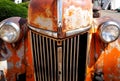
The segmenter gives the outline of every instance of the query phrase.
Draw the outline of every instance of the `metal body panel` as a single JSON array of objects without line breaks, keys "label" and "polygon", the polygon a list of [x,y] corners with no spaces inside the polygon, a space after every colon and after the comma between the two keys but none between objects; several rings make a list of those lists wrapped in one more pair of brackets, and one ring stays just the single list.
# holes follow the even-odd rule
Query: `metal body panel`
[{"label": "metal body panel", "polygon": [[61,0],[31,0],[28,11],[28,24],[36,28],[41,28],[41,29],[55,32],[59,32],[60,29],[60,32],[64,34],[64,33],[68,31],[77,29],[82,28],[84,28],[91,25],[93,20],[92,15],[93,17],[92,12],[92,4],[91,0]]},{"label": "metal body panel", "polygon": [[55,31],[59,30],[57,28],[57,0],[31,0],[28,11],[28,22],[30,25],[35,27],[40,28],[47,30]]},{"label": "metal body panel", "polygon": [[93,19],[92,16],[93,16],[92,13],[92,4],[91,0],[64,0],[63,3],[63,16],[61,17],[63,17],[62,21],[63,25],[62,31],[65,32],[71,30],[82,28],[83,28],[92,24]]},{"label": "metal body panel", "polygon": [[[88,39],[88,43],[87,41],[81,45],[79,41],[78,42],[79,36],[73,35],[70,34],[71,38],[69,38],[61,39],[57,38],[54,43],[51,38],[45,36],[45,37],[38,36],[38,32],[34,31],[35,34],[33,34],[33,38],[31,36],[31,31],[33,32],[32,30],[25,28],[29,28],[26,26],[27,22],[20,19],[22,18],[18,17],[8,19],[6,20],[14,22],[16,23],[20,26],[21,30],[21,39],[15,43],[7,43],[0,39],[0,80],[2,76],[2,79],[9,81],[16,81],[19,79],[18,75],[25,73],[25,77],[26,81],[36,81],[37,79],[40,81],[57,81],[55,80],[64,81],[80,81],[82,80],[77,78],[82,78],[83,80],[85,76],[85,81],[95,81],[92,79],[94,79],[100,75],[100,79],[104,80],[105,81],[120,81],[120,70],[119,72],[120,66],[120,37],[115,41],[107,44],[102,41],[98,35],[98,29],[100,25],[101,24],[106,21],[111,20],[111,18],[106,17],[102,18],[92,19],[92,7],[91,0],[64,0],[60,0],[60,2],[56,0],[31,0],[28,16],[28,24],[39,29],[40,28],[44,30],[50,31],[59,33],[59,28],[61,28],[60,33],[68,32],[78,28],[82,27],[87,26],[90,24],[92,25],[92,29],[85,32],[89,33]],[[84,59],[81,57],[80,59],[78,52],[82,50],[87,53],[87,57]],[[78,65],[78,61],[84,63],[85,66],[80,66]],[[58,9],[60,6],[61,1],[62,1],[62,12],[61,14],[61,9]],[[86,75],[81,74],[81,68],[85,70],[87,70],[83,72]],[[31,39],[34,39],[33,42],[33,47],[32,46]],[[41,72],[41,76],[40,77],[37,71]],[[62,19],[58,18],[62,15]],[[55,47],[50,48],[48,47],[53,46]],[[74,18],[78,19],[74,21]],[[55,33],[55,37],[57,37],[56,33]],[[77,20],[80,20],[78,22],[77,24]],[[80,40],[84,41],[82,38]],[[54,48],[56,47],[56,44],[58,48]],[[77,14],[82,14],[82,17],[81,15]],[[50,68],[48,67],[46,66],[50,66]],[[77,67],[76,69],[73,67]],[[59,51],[64,50],[61,52]],[[80,25],[80,27],[77,26]],[[44,77],[42,77],[43,74]],[[59,4],[58,6],[56,5]],[[79,11],[81,12],[76,12]],[[81,34],[83,33],[78,33]],[[62,40],[62,45],[61,43]],[[35,46],[34,50],[33,49]],[[81,48],[84,47],[83,49]],[[57,53],[58,55],[55,54]],[[62,58],[61,56],[62,53]],[[32,58],[35,57],[34,59]]]},{"label": "metal body panel", "polygon": [[[24,58],[25,50],[25,44],[24,37],[25,36],[21,35],[21,39],[17,42],[13,44],[8,43],[4,42],[1,38],[0,41],[0,71],[3,71],[4,75],[5,81],[7,80],[8,81],[16,81],[17,79],[16,77],[20,74],[25,73],[25,63],[23,63],[25,56]],[[26,31],[24,27],[25,27],[26,20],[22,19],[19,17],[15,17],[13,18],[6,19],[6,20],[2,22],[9,21],[11,21],[16,23],[16,24],[20,26],[21,30],[25,30],[23,31],[22,31],[24,35],[24,31]]]},{"label": "metal body panel", "polygon": [[103,17],[105,18],[101,18],[95,19],[93,31],[92,29],[92,36],[90,46],[90,50],[88,54],[88,56],[89,60],[87,61],[88,67],[87,65],[86,81],[96,81],[92,79],[95,79],[96,77],[100,79],[98,80],[102,79],[100,80],[104,81],[102,80],[107,81],[119,81],[120,79],[119,64],[120,66],[119,62],[120,63],[119,61],[120,57],[120,36],[116,41],[109,43],[107,43],[107,44],[102,41],[99,36],[97,30],[101,23],[106,22],[104,21],[113,20],[109,17]]}]

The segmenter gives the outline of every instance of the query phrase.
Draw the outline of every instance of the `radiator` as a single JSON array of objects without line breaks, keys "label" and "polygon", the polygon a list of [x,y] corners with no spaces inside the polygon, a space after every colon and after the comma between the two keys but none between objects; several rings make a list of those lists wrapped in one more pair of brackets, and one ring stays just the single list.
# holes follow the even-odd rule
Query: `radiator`
[{"label": "radiator", "polygon": [[85,77],[86,64],[86,60],[87,42],[87,37],[88,33],[81,34],[70,37],[63,39],[56,39],[39,34],[35,32],[31,31],[31,41],[32,45],[33,59],[35,73],[35,77],[36,81],[84,81]]}]

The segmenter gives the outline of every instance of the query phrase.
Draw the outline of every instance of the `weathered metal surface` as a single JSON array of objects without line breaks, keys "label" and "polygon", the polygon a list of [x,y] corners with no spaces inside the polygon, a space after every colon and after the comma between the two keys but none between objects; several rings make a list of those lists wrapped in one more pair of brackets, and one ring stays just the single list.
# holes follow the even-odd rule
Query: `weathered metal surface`
[{"label": "weathered metal surface", "polygon": [[[27,74],[31,75],[32,70],[31,69],[29,66],[30,62],[28,65],[26,59],[28,56],[29,58],[29,54],[26,58],[26,54],[30,52],[27,51],[27,44],[26,46],[27,42],[27,35],[26,37],[27,32],[26,19],[25,20],[19,17],[14,17],[7,19],[2,22],[8,21],[15,22],[21,29],[21,39],[18,39],[20,40],[14,43],[10,43],[4,42],[4,41],[0,39],[0,71],[3,71],[4,76],[4,80],[11,81],[16,81],[19,75],[26,72]],[[31,70],[30,73],[27,71]]]},{"label": "weathered metal surface", "polygon": [[28,23],[32,26],[39,28],[45,29],[46,30],[57,31],[57,0],[31,0],[28,11]]},{"label": "weathered metal surface", "polygon": [[31,0],[29,7],[28,19],[28,23],[32,26],[36,27],[37,28],[41,28],[43,29],[57,32],[58,30],[58,28],[61,24],[62,29],[61,32],[65,32],[67,31],[76,29],[81,28],[88,26],[92,24],[92,19],[93,21],[92,16],[93,16],[92,13],[92,1],[90,0],[63,0],[65,1],[61,0]]},{"label": "weathered metal surface", "polygon": [[[120,71],[119,73],[120,66],[119,68],[120,62],[120,38],[117,38],[119,39],[111,43],[109,43],[107,44],[102,41],[99,36],[97,32],[98,32],[97,30],[100,25],[101,24],[106,21],[110,20],[114,20],[109,17],[105,17],[103,18],[95,19],[94,26],[92,32],[92,37],[90,47],[90,51],[88,56],[89,58],[88,62],[87,71],[86,81],[93,81],[94,78],[99,78],[99,80],[101,79],[105,81],[119,81],[120,79]],[[97,75],[96,77],[96,74],[100,74],[99,76]]]},{"label": "weathered metal surface", "polygon": [[65,32],[69,30],[73,30],[79,28],[83,28],[87,26],[92,24],[92,19],[93,21],[92,16],[92,4],[91,0],[64,0],[63,3],[63,32]]},{"label": "weathered metal surface", "polygon": [[[87,69],[86,76],[86,81],[94,81],[92,80],[94,77],[95,73],[103,73],[103,77],[99,77],[106,81],[120,81],[120,70],[119,72],[120,66],[120,38],[112,43],[106,44],[102,41],[98,35],[98,31],[97,31],[100,24],[111,19],[107,17],[95,19],[93,22],[92,15],[92,7],[91,0],[62,0],[62,21],[60,26],[62,27],[62,31],[63,33],[67,31],[73,30],[79,28],[83,28],[91,24],[92,24],[92,28],[89,33],[90,33],[90,35],[88,39],[88,41],[90,44],[87,49],[89,48],[89,50],[87,50],[87,55],[88,57],[86,69]],[[12,21],[16,23],[20,26],[21,30],[21,36],[18,42],[10,44],[11,43],[7,43],[0,39],[0,78],[4,79],[8,81],[16,81],[18,76],[23,73],[26,73],[26,81],[35,81],[34,77],[35,75],[34,69],[32,52],[31,37],[29,29],[27,32],[26,20],[24,20],[19,17],[13,17],[15,18],[10,18],[4,21]],[[57,4],[58,4],[57,0],[31,0],[28,16],[28,22],[31,26],[45,30],[56,32],[58,32],[59,23],[58,20],[60,20],[57,10],[58,8]],[[71,54],[70,58],[67,57],[67,59],[71,59],[72,57],[72,51],[68,49],[67,48],[67,52],[71,52],[70,54]],[[74,47],[78,45],[75,41],[74,43],[73,47],[72,44],[71,47],[75,50],[76,50]],[[66,47],[65,44],[69,43],[69,41],[65,42],[63,42],[64,49]],[[77,56],[73,55],[74,63],[76,57],[78,60],[78,53]],[[58,70],[61,71],[61,66],[59,66]],[[79,76],[80,75],[73,77],[76,78],[76,81]],[[44,47],[44,51],[49,49],[49,47],[48,46],[46,50]],[[68,68],[66,71],[64,67],[64,71],[68,72]],[[69,66],[73,67],[75,65],[73,63],[73,66],[71,65]],[[58,57],[58,62],[61,58]],[[47,69],[54,69],[51,67]],[[76,69],[76,73],[78,72],[78,69]],[[51,47],[49,51],[52,51]],[[42,40],[42,41],[47,42],[47,39],[46,41]],[[45,57],[42,59],[46,60]],[[76,75],[78,75],[73,72],[75,71],[72,72]],[[79,46],[77,49],[78,50],[79,50]],[[65,53],[65,50],[62,52]],[[38,54],[36,51],[36,55]],[[64,76],[60,76],[61,78]],[[44,44],[47,45],[48,43]],[[75,40],[77,40],[76,37]],[[37,47],[39,47],[38,44]],[[52,54],[52,53],[53,52],[49,53]],[[52,58],[52,56],[49,57]],[[49,61],[48,58],[47,61]],[[78,62],[75,63],[78,64]],[[77,64],[76,67],[78,67]],[[79,45],[79,40],[78,43]],[[55,74],[56,76],[56,71]]]}]

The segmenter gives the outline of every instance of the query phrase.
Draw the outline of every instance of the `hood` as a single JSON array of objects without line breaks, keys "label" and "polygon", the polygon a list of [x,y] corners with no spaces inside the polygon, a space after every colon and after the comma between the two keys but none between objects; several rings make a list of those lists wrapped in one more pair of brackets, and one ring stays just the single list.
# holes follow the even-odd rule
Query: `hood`
[{"label": "hood", "polygon": [[38,28],[45,30],[56,32],[60,29],[57,28],[61,28],[61,31],[64,32],[65,32],[76,29],[83,28],[92,24],[92,19],[93,15],[92,10],[92,0],[31,0],[29,5],[28,14],[28,24],[33,27]]}]

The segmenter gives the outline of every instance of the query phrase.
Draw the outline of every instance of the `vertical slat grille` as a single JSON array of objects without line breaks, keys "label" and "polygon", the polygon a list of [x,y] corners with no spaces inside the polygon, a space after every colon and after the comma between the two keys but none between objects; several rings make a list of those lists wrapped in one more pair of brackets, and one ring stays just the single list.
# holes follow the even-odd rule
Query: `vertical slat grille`
[{"label": "vertical slat grille", "polygon": [[85,73],[86,57],[86,52],[87,46],[86,48],[87,42],[87,32],[86,34],[75,36],[75,37],[64,40],[62,46],[63,44],[63,66],[62,64],[63,68],[63,74],[62,74],[64,78],[63,77],[63,81],[84,81],[85,77]]},{"label": "vertical slat grille", "polygon": [[57,70],[57,61],[56,63],[57,59],[56,53],[57,49],[57,42],[49,38],[44,37],[44,36],[32,33],[31,32],[32,38],[32,44],[33,42],[32,46],[33,52],[34,65],[35,69],[35,73],[36,81],[57,81],[57,72],[56,74]]},{"label": "vertical slat grille", "polygon": [[[87,40],[87,33],[83,34],[84,35],[79,35],[69,38],[65,39],[61,41],[52,39],[39,34],[37,34],[33,32],[31,32],[32,41],[33,57],[35,72],[36,81],[84,81],[85,77],[85,72],[86,58]],[[60,56],[58,55],[62,55],[61,63],[57,63],[59,62],[58,60]],[[56,52],[58,52],[58,48],[62,48],[61,53],[61,54]],[[62,68],[63,69],[59,70],[60,69],[58,64],[61,64]],[[58,43],[58,41],[61,42],[61,45],[57,45]],[[59,76],[62,76],[62,79],[59,78]]]}]

